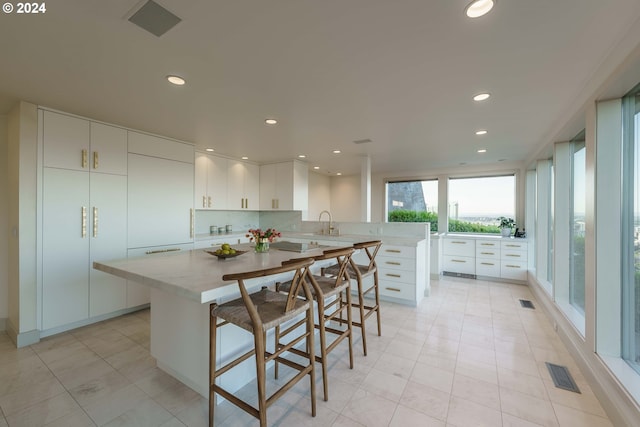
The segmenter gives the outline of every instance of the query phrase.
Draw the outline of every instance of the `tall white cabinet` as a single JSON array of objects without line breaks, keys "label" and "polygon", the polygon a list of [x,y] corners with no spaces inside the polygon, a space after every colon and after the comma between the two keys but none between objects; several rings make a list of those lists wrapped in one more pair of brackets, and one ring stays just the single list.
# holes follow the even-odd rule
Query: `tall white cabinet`
[{"label": "tall white cabinet", "polygon": [[127,192],[127,136],[123,129],[55,112],[41,110],[39,114],[43,153],[42,220],[42,328],[47,330],[124,308],[127,281],[93,270],[90,263],[95,259],[112,259],[125,257],[127,247],[126,214]]}]

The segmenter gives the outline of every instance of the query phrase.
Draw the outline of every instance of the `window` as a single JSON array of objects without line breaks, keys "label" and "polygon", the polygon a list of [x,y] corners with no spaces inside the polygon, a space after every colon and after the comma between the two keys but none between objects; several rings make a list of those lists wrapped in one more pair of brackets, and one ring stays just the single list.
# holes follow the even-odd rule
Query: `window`
[{"label": "window", "polygon": [[640,93],[640,89],[636,88],[631,95],[626,96],[623,101],[623,115],[624,119],[623,174],[622,257],[622,356],[636,371],[640,372]]},{"label": "window", "polygon": [[466,178],[450,178],[448,200],[449,232],[500,233],[497,218],[503,216],[509,218],[515,218],[515,175]]},{"label": "window", "polygon": [[570,276],[569,301],[571,305],[584,315],[585,303],[585,210],[586,207],[585,200],[586,191],[585,186],[586,161],[585,132],[584,130],[571,141],[572,163],[571,200],[572,199],[569,228],[570,232]]},{"label": "window", "polygon": [[549,251],[548,250],[547,267],[547,280],[549,284],[553,283],[554,265],[554,190],[555,186],[554,181],[554,167],[552,162],[549,172],[549,180],[550,186],[547,193],[548,197],[548,204],[549,208],[548,213],[548,230],[547,239]]},{"label": "window", "polygon": [[387,182],[387,220],[390,222],[430,222],[432,231],[438,231],[438,181],[435,179],[431,180]]}]

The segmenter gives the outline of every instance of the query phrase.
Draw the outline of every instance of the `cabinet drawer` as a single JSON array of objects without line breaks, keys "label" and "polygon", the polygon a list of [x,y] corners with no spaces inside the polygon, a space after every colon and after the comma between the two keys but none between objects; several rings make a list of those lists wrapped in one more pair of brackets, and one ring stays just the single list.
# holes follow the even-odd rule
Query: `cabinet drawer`
[{"label": "cabinet drawer", "polygon": [[501,256],[501,252],[499,248],[478,248],[477,246],[476,251],[476,258],[481,258],[488,259],[499,260]]},{"label": "cabinet drawer", "polygon": [[501,262],[498,260],[489,259],[485,259],[478,258],[476,261],[476,275],[483,276],[496,277],[500,277],[501,271]]},{"label": "cabinet drawer", "polygon": [[415,258],[415,248],[407,246],[398,246],[383,244],[380,249],[378,253],[377,257],[387,256],[397,258]]},{"label": "cabinet drawer", "polygon": [[475,258],[473,257],[456,256],[448,255],[443,255],[443,270],[445,271],[458,273],[471,274],[475,274]]},{"label": "cabinet drawer", "polygon": [[512,261],[508,260],[501,262],[501,277],[505,279],[509,279],[521,281],[527,281],[527,265],[526,261]]},{"label": "cabinet drawer", "polygon": [[403,299],[413,301],[415,301],[416,296],[415,293],[415,286],[408,284],[404,283],[400,283],[388,282],[385,280],[381,280],[379,289],[380,295],[393,297],[394,298]]},{"label": "cabinet drawer", "polygon": [[443,250],[445,255],[451,255],[466,256],[471,257],[475,256],[475,241],[470,239],[462,239],[448,238],[444,240],[444,246]]},{"label": "cabinet drawer", "polygon": [[409,271],[415,271],[416,264],[414,259],[405,258],[385,257],[377,257],[376,260],[377,264],[380,269],[402,270]]},{"label": "cabinet drawer", "polygon": [[502,242],[502,247],[501,245],[502,250],[521,251],[527,251],[528,247],[528,246],[527,242],[508,241],[506,242]]},{"label": "cabinet drawer", "polygon": [[476,253],[481,250],[499,250],[502,242],[494,240],[476,240]]},{"label": "cabinet drawer", "polygon": [[379,268],[379,280],[384,280],[388,281],[415,284],[415,271],[392,270],[385,268]]},{"label": "cabinet drawer", "polygon": [[526,261],[527,259],[527,251],[505,250],[502,251],[501,259],[504,261]]}]

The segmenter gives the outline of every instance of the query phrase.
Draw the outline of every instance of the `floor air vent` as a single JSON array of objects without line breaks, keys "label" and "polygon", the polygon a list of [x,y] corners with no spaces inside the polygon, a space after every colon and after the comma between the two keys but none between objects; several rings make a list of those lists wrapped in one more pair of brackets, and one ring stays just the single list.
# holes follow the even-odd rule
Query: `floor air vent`
[{"label": "floor air vent", "polygon": [[522,307],[531,309],[535,309],[535,307],[531,301],[529,300],[525,300],[521,299],[519,300]]},{"label": "floor air vent", "polygon": [[448,276],[464,278],[471,279],[475,279],[477,278],[476,275],[472,274],[462,273],[451,272],[443,271],[443,273],[441,274]]},{"label": "floor air vent", "polygon": [[577,393],[581,393],[571,375],[566,367],[546,362],[545,363],[551,376],[555,386],[559,388]]}]

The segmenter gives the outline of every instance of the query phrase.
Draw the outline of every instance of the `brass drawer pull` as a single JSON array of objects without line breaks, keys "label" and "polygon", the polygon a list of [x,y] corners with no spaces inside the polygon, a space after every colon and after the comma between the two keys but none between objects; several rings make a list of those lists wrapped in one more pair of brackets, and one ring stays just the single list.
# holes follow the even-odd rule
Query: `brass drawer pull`
[{"label": "brass drawer pull", "polygon": [[207,207],[206,204],[206,197],[204,194],[202,197],[202,206],[203,208]]},{"label": "brass drawer pull", "polygon": [[495,255],[495,253],[493,252],[481,252],[482,255]]},{"label": "brass drawer pull", "polygon": [[517,265],[506,265],[506,267],[511,268],[515,268],[520,269],[521,267]]},{"label": "brass drawer pull", "polygon": [[208,196],[208,206],[206,207],[210,207],[208,208],[212,207],[212,197],[210,196]]},{"label": "brass drawer pull", "polygon": [[482,246],[495,246],[495,243],[481,243]]},{"label": "brass drawer pull", "polygon": [[93,154],[93,169],[98,169],[99,159],[99,155],[97,151],[94,151]]},{"label": "brass drawer pull", "polygon": [[401,253],[401,250],[393,249],[385,249],[385,252],[396,253]]},{"label": "brass drawer pull", "polygon": [[386,276],[398,278],[401,278],[401,275],[397,274],[386,273]]},{"label": "brass drawer pull", "polygon": [[521,257],[521,255],[515,254],[506,254],[507,257]]},{"label": "brass drawer pull", "polygon": [[171,252],[175,251],[179,251],[182,249],[178,248],[172,248],[170,249],[164,249],[149,251],[145,252],[145,254],[153,254]]},{"label": "brass drawer pull", "polygon": [[522,246],[523,245],[513,244],[507,244],[504,246],[510,247],[521,248]]},{"label": "brass drawer pull", "polygon": [[468,262],[467,261],[463,260],[452,259],[451,262],[464,263]]},{"label": "brass drawer pull", "polygon": [[397,288],[395,288],[385,287],[386,290],[397,292],[401,292],[401,290]]},{"label": "brass drawer pull", "polygon": [[392,261],[387,261],[384,263],[391,265],[398,265],[398,266],[402,264],[400,262]]},{"label": "brass drawer pull", "polygon": [[81,209],[81,237],[84,238],[86,237],[87,229],[87,208],[83,206]]},{"label": "brass drawer pull", "polygon": [[465,241],[451,241],[452,244],[467,244],[467,242]]},{"label": "brass drawer pull", "polygon": [[88,153],[86,149],[82,149],[84,150],[81,150],[81,166],[83,169],[87,167],[87,161]]},{"label": "brass drawer pull", "polygon": [[494,263],[482,262],[481,265],[485,265],[492,266],[496,265]]},{"label": "brass drawer pull", "polygon": [[98,233],[98,209],[99,208],[95,207],[93,209],[93,237],[96,238]]}]

